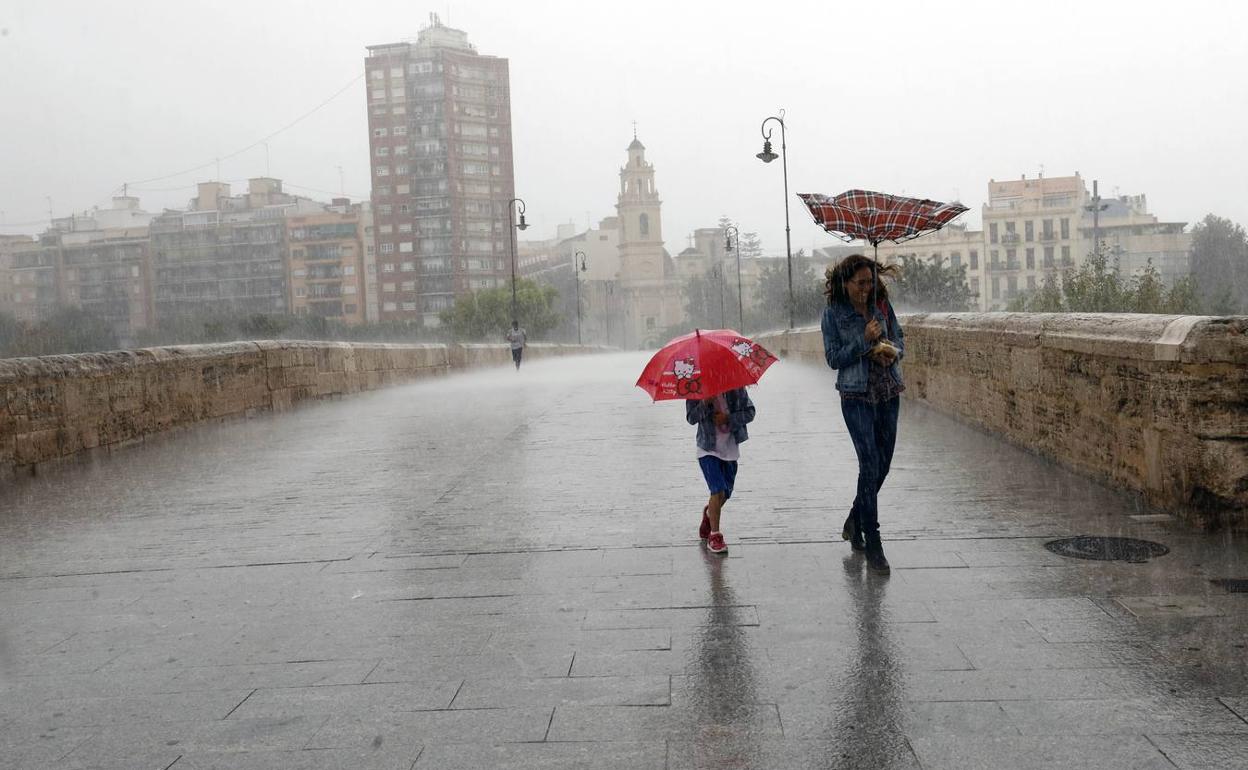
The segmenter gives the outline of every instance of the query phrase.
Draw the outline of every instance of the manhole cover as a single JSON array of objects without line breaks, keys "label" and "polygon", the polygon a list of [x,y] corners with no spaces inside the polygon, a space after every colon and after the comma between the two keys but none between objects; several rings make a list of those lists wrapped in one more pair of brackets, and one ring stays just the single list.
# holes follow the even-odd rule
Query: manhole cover
[{"label": "manhole cover", "polygon": [[1248,593],[1248,579],[1212,579],[1211,582],[1224,588],[1229,593]]},{"label": "manhole cover", "polygon": [[1045,548],[1056,554],[1069,557],[1090,560],[1120,560],[1135,563],[1147,562],[1151,558],[1167,554],[1170,550],[1165,546],[1155,542],[1129,538],[1089,536],[1080,536],[1045,543]]}]

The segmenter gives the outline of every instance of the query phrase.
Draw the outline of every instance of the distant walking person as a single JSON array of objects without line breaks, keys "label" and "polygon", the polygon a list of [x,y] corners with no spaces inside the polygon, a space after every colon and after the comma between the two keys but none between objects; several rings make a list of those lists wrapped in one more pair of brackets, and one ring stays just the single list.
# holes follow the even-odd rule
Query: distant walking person
[{"label": "distant walking person", "polygon": [[904,334],[889,301],[886,286],[877,278],[881,274],[895,276],[900,272],[895,265],[883,266],[859,253],[847,257],[826,272],[827,307],[821,320],[826,362],[838,371],[836,389],[840,392],[842,413],[858,458],[857,493],[842,532],[855,551],[865,551],[868,568],[886,574],[891,570],[883,551],[879,529],[878,494],[890,469],[896,438],[900,400],[904,387],[898,363],[904,354]]},{"label": "distant walking person", "polygon": [[748,439],[747,424],[753,420],[756,410],[744,388],[738,388],[711,398],[686,400],[686,416],[689,423],[697,426],[696,441],[698,461],[710,493],[708,504],[704,508],[699,534],[709,552],[725,555],[728,551],[721,529],[722,508],[733,493],[739,458],[739,444]]},{"label": "distant walking person", "polygon": [[519,327],[518,321],[513,320],[511,329],[506,333],[505,338],[510,344],[512,357],[517,370],[520,368],[523,352],[527,342],[527,336],[525,330]]}]

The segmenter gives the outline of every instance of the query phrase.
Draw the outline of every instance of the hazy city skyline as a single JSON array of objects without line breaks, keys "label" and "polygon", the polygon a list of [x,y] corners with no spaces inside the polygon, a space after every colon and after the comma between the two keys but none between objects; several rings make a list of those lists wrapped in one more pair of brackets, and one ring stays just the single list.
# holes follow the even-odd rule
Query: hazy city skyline
[{"label": "hazy city skyline", "polygon": [[[391,1],[355,5],[280,2],[244,7],[143,2],[126,15],[97,4],[19,0],[0,13],[0,63],[11,75],[0,84],[6,141],[0,151],[2,232],[39,232],[50,210],[58,217],[106,203],[123,183],[158,178],[129,188],[149,211],[185,206],[197,182],[217,178],[235,182],[267,174],[283,179],[289,191],[324,200],[339,192],[364,200],[370,193],[365,84],[361,75],[366,46],[413,38],[433,11],[466,34],[480,52],[510,59],[517,194],[528,203],[529,237],[548,237],[562,221],[582,227],[613,214],[618,178],[634,123],[656,169],[668,251],[679,253],[689,232],[726,214],[761,236],[768,254],[785,248],[780,167],[758,162],[761,120],[787,109],[790,193],[862,187],[966,202],[974,208],[962,220],[976,225],[989,178],[1075,174],[1102,181],[1102,195],[1145,193],[1153,214],[1192,223],[1211,212],[1248,224],[1248,175],[1239,138],[1248,117],[1248,48],[1241,38],[1248,11],[1230,2],[1190,2],[1181,16],[1159,3],[1048,4],[1041,14],[1001,11],[1001,4],[969,3],[942,17],[917,2],[867,8],[791,2],[781,9],[641,2],[619,7],[614,17],[582,4],[558,2],[525,7],[499,2],[414,6]],[[793,249],[832,245],[791,198]],[[337,97],[264,145],[227,157],[304,116],[341,90]]]}]

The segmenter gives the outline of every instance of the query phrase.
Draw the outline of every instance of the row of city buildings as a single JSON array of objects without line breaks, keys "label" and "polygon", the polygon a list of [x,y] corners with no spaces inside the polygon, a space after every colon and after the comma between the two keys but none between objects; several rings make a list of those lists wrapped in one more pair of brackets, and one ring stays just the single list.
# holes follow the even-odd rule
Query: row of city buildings
[{"label": "row of city buildings", "polygon": [[371,206],[338,198],[327,204],[284,193],[280,179],[252,178],[245,193],[234,195],[227,183],[202,182],[187,209],[154,214],[144,211],[134,196],[115,197],[111,207],[55,220],[38,238],[7,237],[0,241],[0,310],[32,324],[47,319],[62,307],[82,308],[110,326],[123,343],[155,325],[185,319],[204,320],[225,315],[314,315],[354,323],[378,319],[376,267],[372,261]]},{"label": "row of city buildings", "polygon": [[[433,327],[459,295],[508,285],[513,272],[568,287],[576,275],[584,339],[626,347],[653,345],[661,334],[685,320],[685,291],[694,277],[716,276],[725,290],[726,322],[738,294],[748,308],[758,301],[759,276],[784,255],[742,260],[739,270],[720,227],[699,228],[690,237],[690,246],[673,257],[664,247],[661,203],[653,165],[635,131],[620,173],[615,214],[582,231],[568,225],[545,241],[517,241],[508,59],[480,54],[461,31],[446,26],[434,15],[415,40],[369,47],[364,61],[371,187],[370,202],[335,199],[327,204],[284,192],[278,179],[255,177],[239,195],[223,182],[204,182],[185,210],[145,213],[134,196],[117,197],[110,208],[56,220],[40,237],[0,237],[0,311],[37,322],[64,306],[82,307],[105,320],[124,342],[156,324],[228,314],[316,315],[350,324],[393,320]],[[909,254],[966,267],[969,286],[982,310],[1004,309],[1012,298],[1038,287],[1049,273],[1078,265],[1093,248],[1094,230],[1128,273],[1151,261],[1168,284],[1186,275],[1190,238],[1181,222],[1160,221],[1148,212],[1144,196],[1094,197],[1078,176],[990,181],[980,230],[956,223],[912,242],[880,245],[879,256],[888,261]],[[860,247],[838,245],[816,250],[813,260],[819,268]]]}]

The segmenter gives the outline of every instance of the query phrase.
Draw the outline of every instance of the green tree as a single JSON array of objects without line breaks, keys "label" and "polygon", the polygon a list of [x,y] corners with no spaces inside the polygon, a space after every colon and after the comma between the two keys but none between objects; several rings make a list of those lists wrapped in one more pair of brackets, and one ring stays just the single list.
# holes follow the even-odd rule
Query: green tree
[{"label": "green tree", "polygon": [[1168,314],[1187,315],[1196,315],[1201,313],[1201,304],[1199,298],[1199,294],[1195,279],[1190,275],[1179,280],[1172,286],[1167,294],[1164,312]]},{"label": "green tree", "polygon": [[722,288],[719,278],[710,273],[691,276],[682,292],[687,325],[693,328],[720,328],[720,292]]},{"label": "green tree", "polygon": [[740,254],[742,259],[759,258],[763,257],[763,249],[760,238],[756,232],[747,232],[740,235]]},{"label": "green tree", "polygon": [[967,283],[965,265],[956,266],[946,265],[942,257],[925,260],[913,254],[901,255],[901,276],[896,282],[891,293],[895,303],[910,310],[952,312],[964,312],[970,309],[974,295]]},{"label": "green tree", "polygon": [[[512,319],[511,294],[510,285],[480,291],[457,298],[454,306],[440,314],[442,323],[450,328],[456,340],[497,342],[510,327]],[[529,279],[517,279],[517,320],[532,339],[541,339],[561,322],[563,316],[555,309],[559,293],[554,286],[541,286]]]},{"label": "green tree", "polygon": [[1131,312],[1140,313],[1166,313],[1166,290],[1159,273],[1149,260],[1141,274],[1132,277],[1128,290],[1128,303]]},{"label": "green tree", "polygon": [[1063,282],[1063,291],[1066,309],[1072,312],[1129,312],[1131,308],[1129,287],[1124,286],[1116,259],[1111,263],[1104,249],[1090,253],[1078,269],[1066,273]]},{"label": "green tree", "polygon": [[[765,330],[787,328],[789,319],[788,306],[789,297],[788,268],[785,260],[773,260],[760,271],[756,297],[757,310],[748,325],[753,329]],[[800,326],[817,322],[826,306],[823,277],[805,255],[804,250],[800,250],[793,256],[793,272],[794,324]]]},{"label": "green tree", "polygon": [[1243,227],[1227,219],[1210,214],[1192,228],[1191,273],[1200,289],[1202,302],[1215,314],[1234,314],[1248,309],[1248,236]]}]

